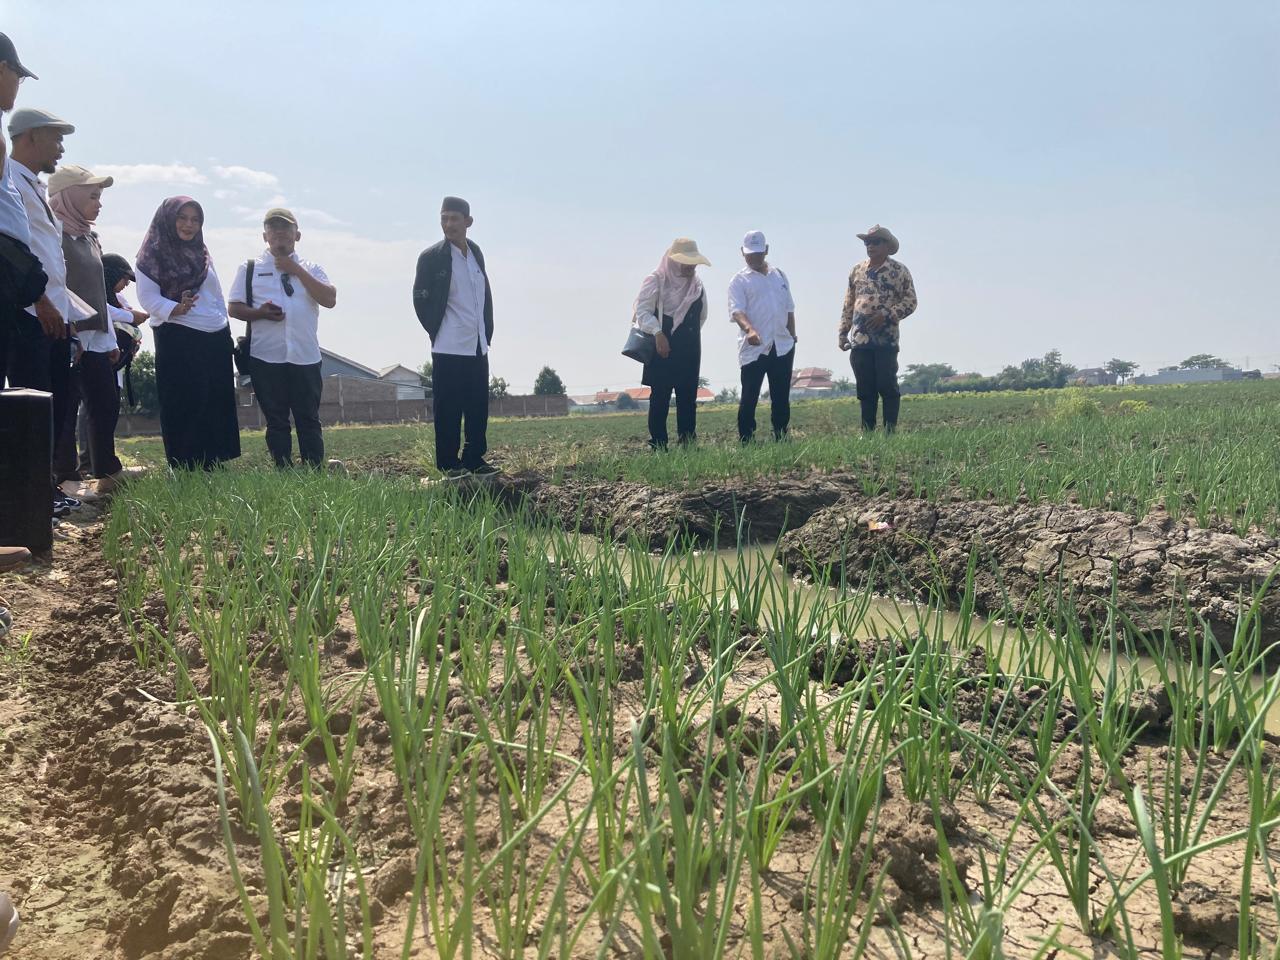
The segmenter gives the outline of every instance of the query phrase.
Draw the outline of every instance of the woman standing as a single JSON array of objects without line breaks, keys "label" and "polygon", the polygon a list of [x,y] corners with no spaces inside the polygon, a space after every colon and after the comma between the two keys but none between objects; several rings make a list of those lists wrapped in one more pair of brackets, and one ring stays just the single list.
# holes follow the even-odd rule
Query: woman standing
[{"label": "woman standing", "polygon": [[138,302],[151,317],[156,353],[156,381],[160,410],[161,430],[168,462],[173,468],[209,468],[240,455],[229,320],[223,294],[202,234],[204,215],[199,204],[187,196],[167,198],[156,212],[137,256]]},{"label": "woman standing", "polygon": [[664,449],[668,442],[667,420],[672,392],[676,397],[676,415],[678,439],[682,444],[696,440],[696,407],[701,351],[700,332],[707,315],[706,298],[702,283],[695,273],[697,265],[711,265],[691,239],[676,239],[663,256],[657,269],[645,278],[634,306],[633,325],[655,337],[656,357],[643,368],[642,383],[651,388],[648,422],[651,448]]},{"label": "woman standing", "polygon": [[114,489],[121,466],[115,450],[114,437],[119,415],[119,394],[114,365],[119,355],[114,328],[109,317],[100,243],[92,228],[101,210],[103,190],[112,184],[112,177],[96,177],[88,170],[75,164],[61,167],[49,180],[49,206],[62,225],[68,289],[82,300],[94,314],[73,324],[81,348],[78,357],[80,395],[84,401],[88,423],[90,476],[97,479],[97,493],[109,493]]}]

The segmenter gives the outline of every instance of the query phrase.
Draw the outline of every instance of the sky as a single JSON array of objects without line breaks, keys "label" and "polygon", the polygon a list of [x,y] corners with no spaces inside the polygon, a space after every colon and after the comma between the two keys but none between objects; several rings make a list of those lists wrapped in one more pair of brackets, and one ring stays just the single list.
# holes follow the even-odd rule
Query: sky
[{"label": "sky", "polygon": [[835,336],[849,269],[865,255],[855,234],[878,222],[895,231],[921,303],[903,327],[900,364],[943,362],[985,374],[1055,348],[1080,368],[1128,358],[1149,372],[1201,352],[1267,370],[1280,363],[1275,287],[1280,276],[1280,2],[1258,2],[881,2],[551,2],[114,1],[52,0],[0,0],[0,26],[36,75],[19,89],[18,105],[45,108],[76,125],[63,160],[116,176],[98,223],[105,249],[133,259],[158,202],[177,193],[199,198],[206,212],[205,235],[225,291],[238,264],[262,251],[261,216],[271,205],[290,205],[301,223],[300,255],[323,264],[338,290],[338,307],[321,313],[321,345],[372,367],[422,364],[430,345],[411,308],[416,256],[439,239],[438,203],[448,193],[469,199],[493,288],[496,321],[490,369],[519,394],[549,364],[574,394],[638,385],[640,367],[620,355],[639,284],[676,236],[693,237],[714,265],[700,269],[712,309],[703,331],[703,373],[715,388],[738,385],[736,337],[725,302],[745,231],[764,230],[773,263],[788,274],[797,306],[797,367],[818,366],[849,376]]}]

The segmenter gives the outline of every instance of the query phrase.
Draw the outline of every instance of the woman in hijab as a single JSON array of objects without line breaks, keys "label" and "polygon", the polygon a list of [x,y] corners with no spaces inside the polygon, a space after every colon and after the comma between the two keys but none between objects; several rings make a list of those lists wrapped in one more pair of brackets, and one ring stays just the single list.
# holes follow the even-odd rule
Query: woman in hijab
[{"label": "woman in hijab", "polygon": [[173,468],[209,468],[240,455],[230,328],[224,296],[202,235],[204,216],[199,204],[187,196],[167,198],[156,212],[137,256],[137,292],[140,305],[150,315],[155,343],[155,371],[160,410],[161,430],[168,462]]},{"label": "woman in hijab", "polygon": [[677,238],[663,256],[657,269],[645,278],[634,306],[633,324],[641,330],[654,335],[657,356],[643,368],[642,383],[651,388],[648,421],[651,448],[664,450],[668,442],[667,420],[672,392],[676,397],[676,415],[678,439],[682,444],[696,440],[696,406],[701,353],[700,330],[707,317],[707,304],[702,282],[694,273],[698,264],[710,265],[693,240]]},{"label": "woman in hijab", "polygon": [[64,254],[67,270],[67,287],[81,301],[87,315],[72,324],[81,349],[77,360],[79,389],[87,414],[90,476],[97,479],[97,493],[111,493],[122,467],[115,450],[114,435],[119,415],[119,393],[114,364],[119,355],[114,328],[109,317],[100,243],[92,228],[101,210],[103,190],[112,184],[111,177],[97,177],[83,167],[68,164],[52,175],[49,185],[49,206],[62,225]]}]

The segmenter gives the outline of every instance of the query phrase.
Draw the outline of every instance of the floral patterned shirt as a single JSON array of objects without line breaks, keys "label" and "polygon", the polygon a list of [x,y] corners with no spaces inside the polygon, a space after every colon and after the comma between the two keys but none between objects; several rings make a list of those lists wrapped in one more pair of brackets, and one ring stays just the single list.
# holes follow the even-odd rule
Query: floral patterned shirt
[{"label": "floral patterned shirt", "polygon": [[[878,269],[872,269],[869,260],[865,260],[855,266],[851,272],[842,312],[839,333],[848,337],[853,348],[883,347],[896,349],[899,345],[899,323],[916,310],[918,301],[912,277],[906,266],[889,257]],[[873,332],[866,324],[867,319],[885,314],[889,320]]]}]

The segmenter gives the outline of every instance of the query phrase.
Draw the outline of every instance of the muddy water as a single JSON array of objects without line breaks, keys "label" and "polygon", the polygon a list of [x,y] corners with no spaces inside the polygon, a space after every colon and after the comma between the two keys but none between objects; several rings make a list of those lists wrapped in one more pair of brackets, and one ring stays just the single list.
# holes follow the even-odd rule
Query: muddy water
[{"label": "muddy water", "polygon": [[[1003,670],[1014,675],[1038,672],[1037,667],[1052,661],[1052,652],[1045,643],[1020,632],[1007,622],[959,614],[915,601],[868,595],[860,590],[813,584],[791,577],[774,560],[773,548],[752,547],[693,553],[705,587],[730,591],[735,580],[747,579],[767,584],[762,599],[761,623],[768,625],[771,617],[797,605],[806,612],[823,607],[836,612],[832,633],[852,638],[913,637],[922,632],[963,649],[978,644],[994,655]],[[1160,669],[1153,657],[1117,655],[1118,682],[1122,690],[1139,680],[1138,686],[1149,686],[1160,681]],[[1095,688],[1104,682],[1103,672],[1110,669],[1109,657],[1102,648],[1097,648]],[[1265,725],[1267,732],[1280,735],[1280,701],[1268,711]],[[1250,689],[1259,690],[1269,678],[1256,672],[1249,677]],[[837,612],[843,607],[852,615],[841,617]]]}]

